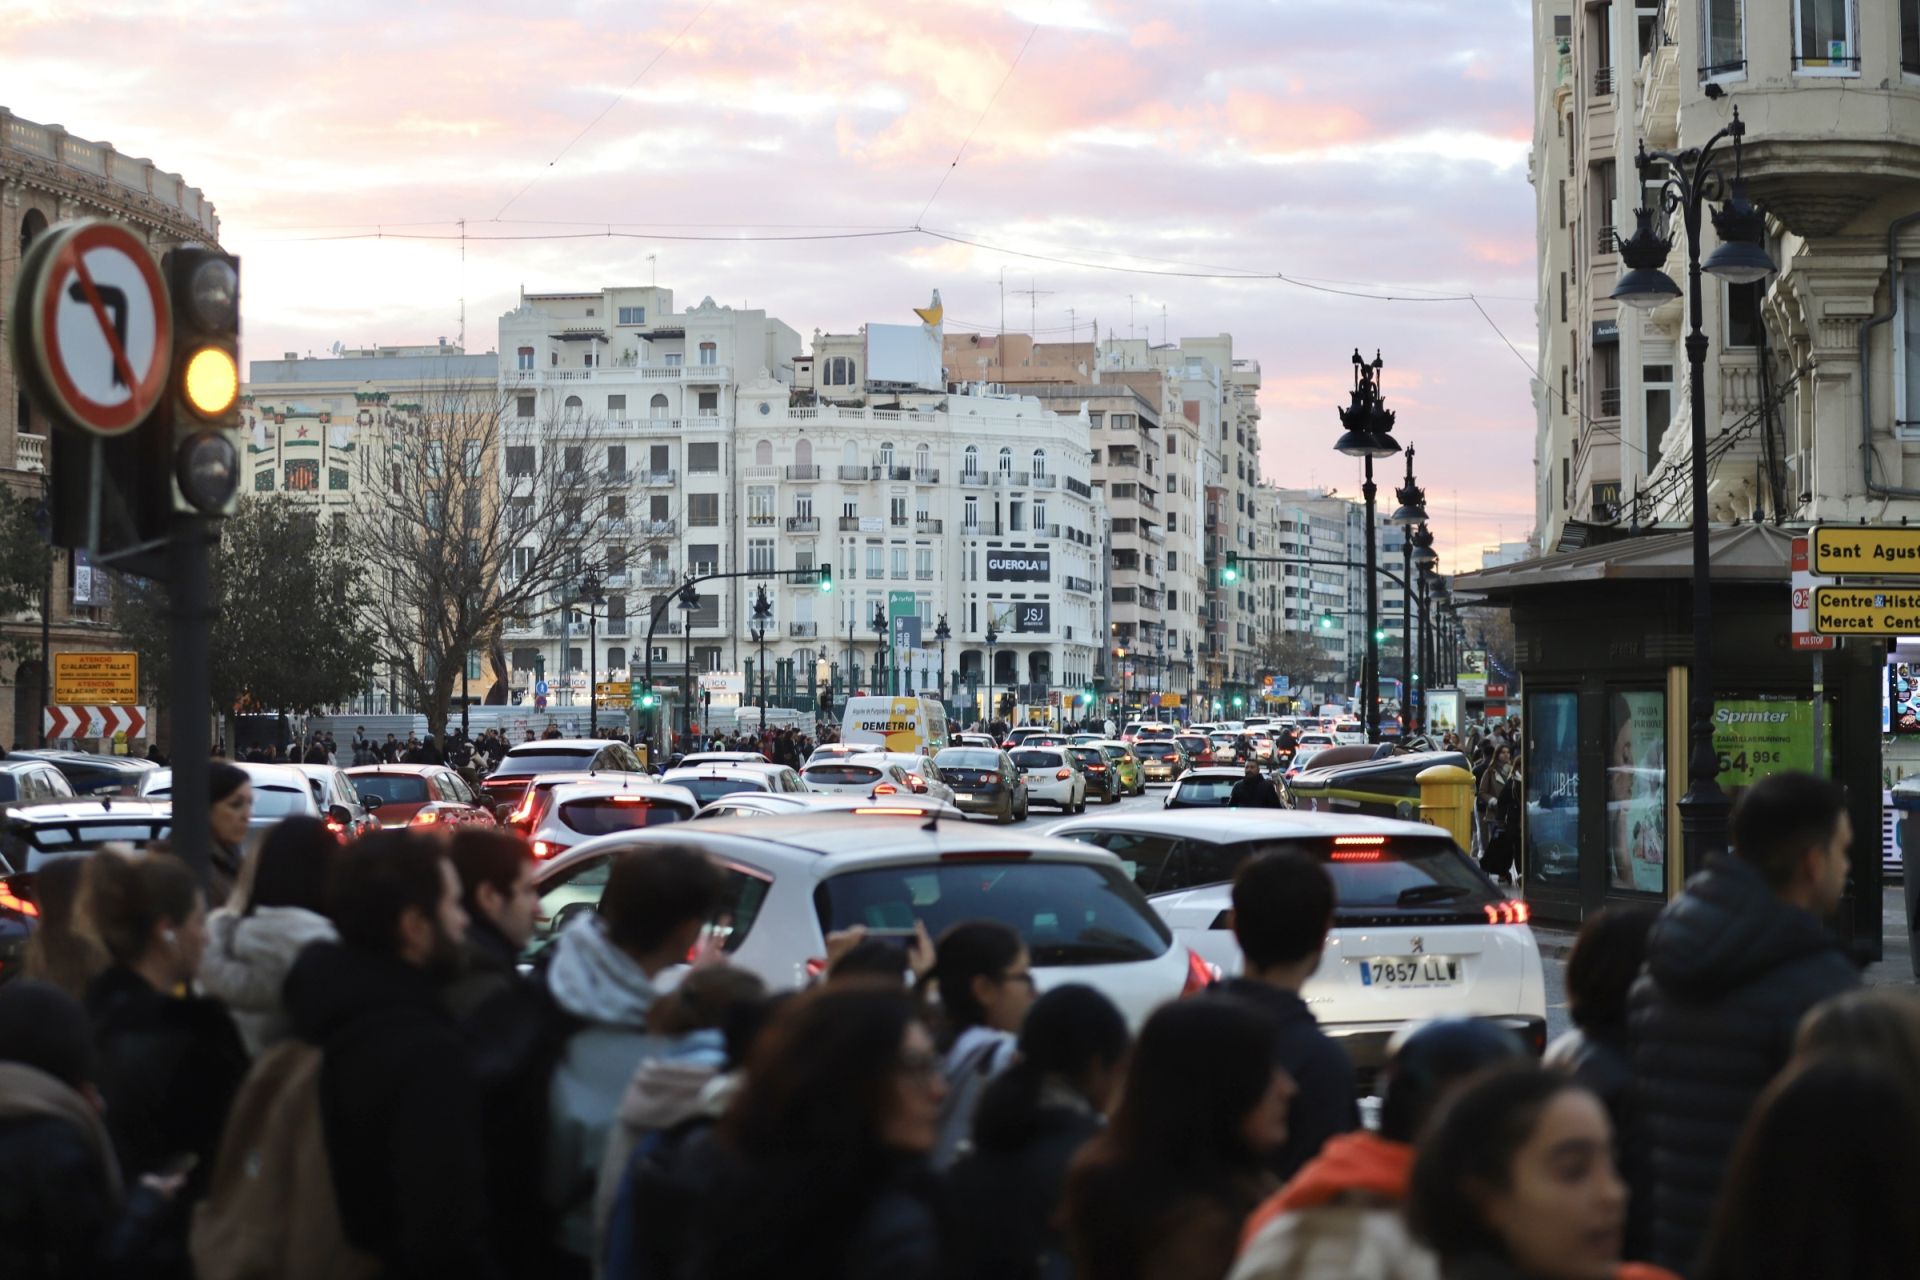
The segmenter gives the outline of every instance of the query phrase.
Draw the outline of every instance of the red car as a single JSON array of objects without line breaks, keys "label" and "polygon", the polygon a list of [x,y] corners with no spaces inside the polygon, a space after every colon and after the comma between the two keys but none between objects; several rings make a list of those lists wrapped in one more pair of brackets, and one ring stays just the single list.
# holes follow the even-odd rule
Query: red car
[{"label": "red car", "polygon": [[345,771],[361,795],[382,800],[377,815],[384,828],[470,823],[496,825],[491,807],[454,770],[440,765],[384,764],[349,768]]},{"label": "red car", "polygon": [[1174,739],[1187,751],[1190,766],[1195,767],[1212,766],[1215,762],[1211,741],[1203,733],[1177,734]]}]

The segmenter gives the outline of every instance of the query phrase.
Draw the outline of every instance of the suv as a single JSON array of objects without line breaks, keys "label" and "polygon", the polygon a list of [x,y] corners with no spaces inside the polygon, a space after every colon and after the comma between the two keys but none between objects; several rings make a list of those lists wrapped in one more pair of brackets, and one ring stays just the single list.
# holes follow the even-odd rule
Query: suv
[{"label": "suv", "polygon": [[1139,812],[1064,822],[1052,834],[1096,845],[1118,855],[1180,940],[1227,975],[1240,973],[1243,961],[1231,930],[1231,878],[1245,859],[1270,851],[1298,851],[1324,864],[1334,882],[1337,908],[1323,960],[1302,991],[1326,1033],[1342,1042],[1364,1077],[1379,1069],[1393,1034],[1410,1023],[1443,1016],[1487,1019],[1518,1032],[1537,1053],[1545,1046],[1544,973],[1526,902],[1507,898],[1443,829],[1415,822],[1292,811],[1228,809]]},{"label": "suv", "polygon": [[104,755],[87,752],[52,749],[32,749],[7,752],[6,760],[35,759],[47,762],[65,776],[74,793],[84,795],[104,792],[132,796],[138,794],[140,780],[158,767],[153,761],[137,756]]},{"label": "suv", "polygon": [[496,807],[517,805],[523,797],[529,780],[537,774],[571,772],[583,774],[604,771],[646,773],[645,768],[629,746],[615,739],[539,739],[511,747],[497,768],[480,784],[489,803]]},{"label": "suv", "polygon": [[1003,750],[968,745],[946,747],[934,758],[944,777],[954,789],[953,803],[964,811],[989,813],[1006,822],[1025,820],[1027,813],[1027,794],[1018,770]]},{"label": "suv", "polygon": [[1203,988],[1213,975],[1174,939],[1113,856],[1082,844],[989,831],[981,824],[868,821],[832,813],[696,823],[590,841],[536,871],[540,905],[530,960],[574,917],[596,911],[614,855],[658,842],[697,847],[722,867],[728,887],[708,933],[735,965],[757,974],[772,986],[791,987],[825,971],[826,935],[860,925],[873,937],[905,945],[919,923],[934,937],[961,920],[996,920],[1013,928],[1025,942],[1039,989],[1069,982],[1089,984],[1110,997],[1136,1027],[1160,1003]]},{"label": "suv", "polygon": [[76,791],[64,773],[51,762],[10,753],[0,760],[0,803],[30,802],[73,797]]},{"label": "suv", "polygon": [[87,855],[107,842],[125,842],[141,848],[170,835],[171,802],[133,799],[71,798],[33,802],[10,808],[0,820],[0,982],[13,977],[18,971],[28,939],[40,919],[40,909],[33,890],[34,875],[50,860],[69,855]]},{"label": "suv", "polygon": [[1063,747],[1014,748],[1008,755],[1022,776],[1030,804],[1045,804],[1059,807],[1063,813],[1084,813],[1089,789],[1086,775]]},{"label": "suv", "polygon": [[469,823],[492,827],[496,822],[493,811],[457,772],[445,766],[410,764],[381,764],[348,768],[345,772],[364,799],[381,801],[377,816],[384,827]]}]

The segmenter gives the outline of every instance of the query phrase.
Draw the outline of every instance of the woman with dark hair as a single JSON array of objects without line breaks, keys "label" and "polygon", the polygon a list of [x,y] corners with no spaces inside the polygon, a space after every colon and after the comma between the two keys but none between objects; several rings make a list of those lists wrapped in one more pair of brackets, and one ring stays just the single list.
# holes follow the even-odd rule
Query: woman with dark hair
[{"label": "woman with dark hair", "polygon": [[921,982],[933,984],[939,996],[944,1057],[943,1070],[948,1090],[941,1117],[941,1133],[932,1159],[936,1170],[946,1170],[970,1144],[974,1113],[986,1085],[1013,1061],[1017,1033],[1036,992],[1024,940],[1010,926],[989,920],[955,924],[942,934],[936,946],[934,967]]},{"label": "woman with dark hair", "polygon": [[22,964],[22,976],[50,983],[77,1001],[84,1001],[87,988],[109,962],[106,952],[84,922],[80,900],[87,858],[69,855],[51,858],[41,864],[33,878],[33,895],[39,914],[37,926],[28,938]]},{"label": "woman with dark hair", "polygon": [[1623,1109],[1632,1080],[1627,1021],[1629,991],[1645,964],[1648,934],[1659,913],[1652,906],[1611,906],[1588,918],[1580,929],[1564,973],[1573,1028],[1561,1034],[1545,1051],[1544,1065],[1562,1071],[1599,1096],[1608,1109],[1617,1133],[1622,1127]]},{"label": "woman with dark hair", "polygon": [[1613,1132],[1601,1100],[1566,1075],[1527,1065],[1491,1069],[1446,1100],[1430,1123],[1414,1161],[1407,1211],[1413,1233],[1436,1253],[1444,1280],[1653,1280],[1670,1274],[1651,1266],[1621,1263],[1628,1194],[1613,1162]]},{"label": "woman with dark hair", "polygon": [[953,1227],[952,1244],[959,1274],[986,1280],[1043,1280],[1072,1274],[1055,1221],[1073,1156],[1101,1130],[1116,1092],[1130,1039],[1125,1019],[1111,1001],[1090,986],[1066,984],[1036,999],[1021,1030],[1018,1059],[985,1088],[975,1115],[973,1150],[958,1161],[948,1176],[948,1205]]},{"label": "woman with dark hair", "polygon": [[1103,1280],[1221,1280],[1233,1262],[1242,1227],[1250,1211],[1276,1186],[1264,1158],[1285,1140],[1293,1082],[1273,1061],[1271,1023],[1258,1011],[1233,1000],[1195,1000],[1164,1005],[1148,1019],[1134,1047],[1120,1101],[1109,1126],[1083,1149],[1068,1177],[1062,1220],[1075,1275]]},{"label": "woman with dark hair", "polygon": [[320,819],[293,815],[274,827],[242,870],[239,908],[224,906],[207,916],[208,944],[198,972],[204,989],[227,1004],[250,1054],[256,1056],[291,1033],[281,997],[282,984],[301,950],[311,942],[337,938],[335,927],[324,914],[326,879],[340,842]]},{"label": "woman with dark hair", "polygon": [[1763,1093],[1734,1154],[1696,1280],[1793,1280],[1813,1276],[1844,1276],[1852,1280],[1893,1280],[1914,1275],[1920,1240],[1920,1112],[1910,1085],[1867,1058],[1822,1054],[1783,1074]]},{"label": "woman with dark hair", "polygon": [[926,1280],[940,1271],[941,1241],[926,1160],[936,1141],[944,1082],[931,1038],[904,993],[852,985],[824,988],[796,998],[783,1008],[753,1049],[745,1088],[719,1128],[730,1166],[704,1204],[699,1263],[689,1271],[712,1280]]},{"label": "woman with dark hair", "polygon": [[217,759],[210,762],[208,775],[211,837],[211,897],[214,902],[226,904],[242,869],[243,850],[253,813],[254,799],[250,776],[237,765]]}]

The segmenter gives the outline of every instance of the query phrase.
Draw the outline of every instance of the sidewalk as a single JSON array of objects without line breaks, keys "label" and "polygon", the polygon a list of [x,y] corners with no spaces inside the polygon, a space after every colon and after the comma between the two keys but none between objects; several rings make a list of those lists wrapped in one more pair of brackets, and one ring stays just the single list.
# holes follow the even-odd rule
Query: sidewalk
[{"label": "sidewalk", "polygon": [[[1905,901],[1902,887],[1897,884],[1883,889],[1883,960],[1867,966],[1863,973],[1865,982],[1871,986],[1893,985],[1912,986],[1920,982],[1914,976],[1911,941],[1907,928]],[[1564,964],[1576,937],[1576,931],[1558,926],[1535,923],[1532,927],[1543,959]]]}]

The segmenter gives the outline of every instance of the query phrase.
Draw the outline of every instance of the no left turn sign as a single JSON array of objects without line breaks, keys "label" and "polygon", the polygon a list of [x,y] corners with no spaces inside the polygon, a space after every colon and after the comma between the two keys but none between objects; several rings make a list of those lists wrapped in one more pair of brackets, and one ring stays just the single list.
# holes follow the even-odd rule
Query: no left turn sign
[{"label": "no left turn sign", "polygon": [[77,427],[105,435],[119,435],[138,425],[159,401],[167,384],[172,347],[171,314],[166,288],[150,251],[136,234],[117,224],[89,220],[49,231],[24,262],[14,314],[17,361],[29,372],[43,407]]}]

